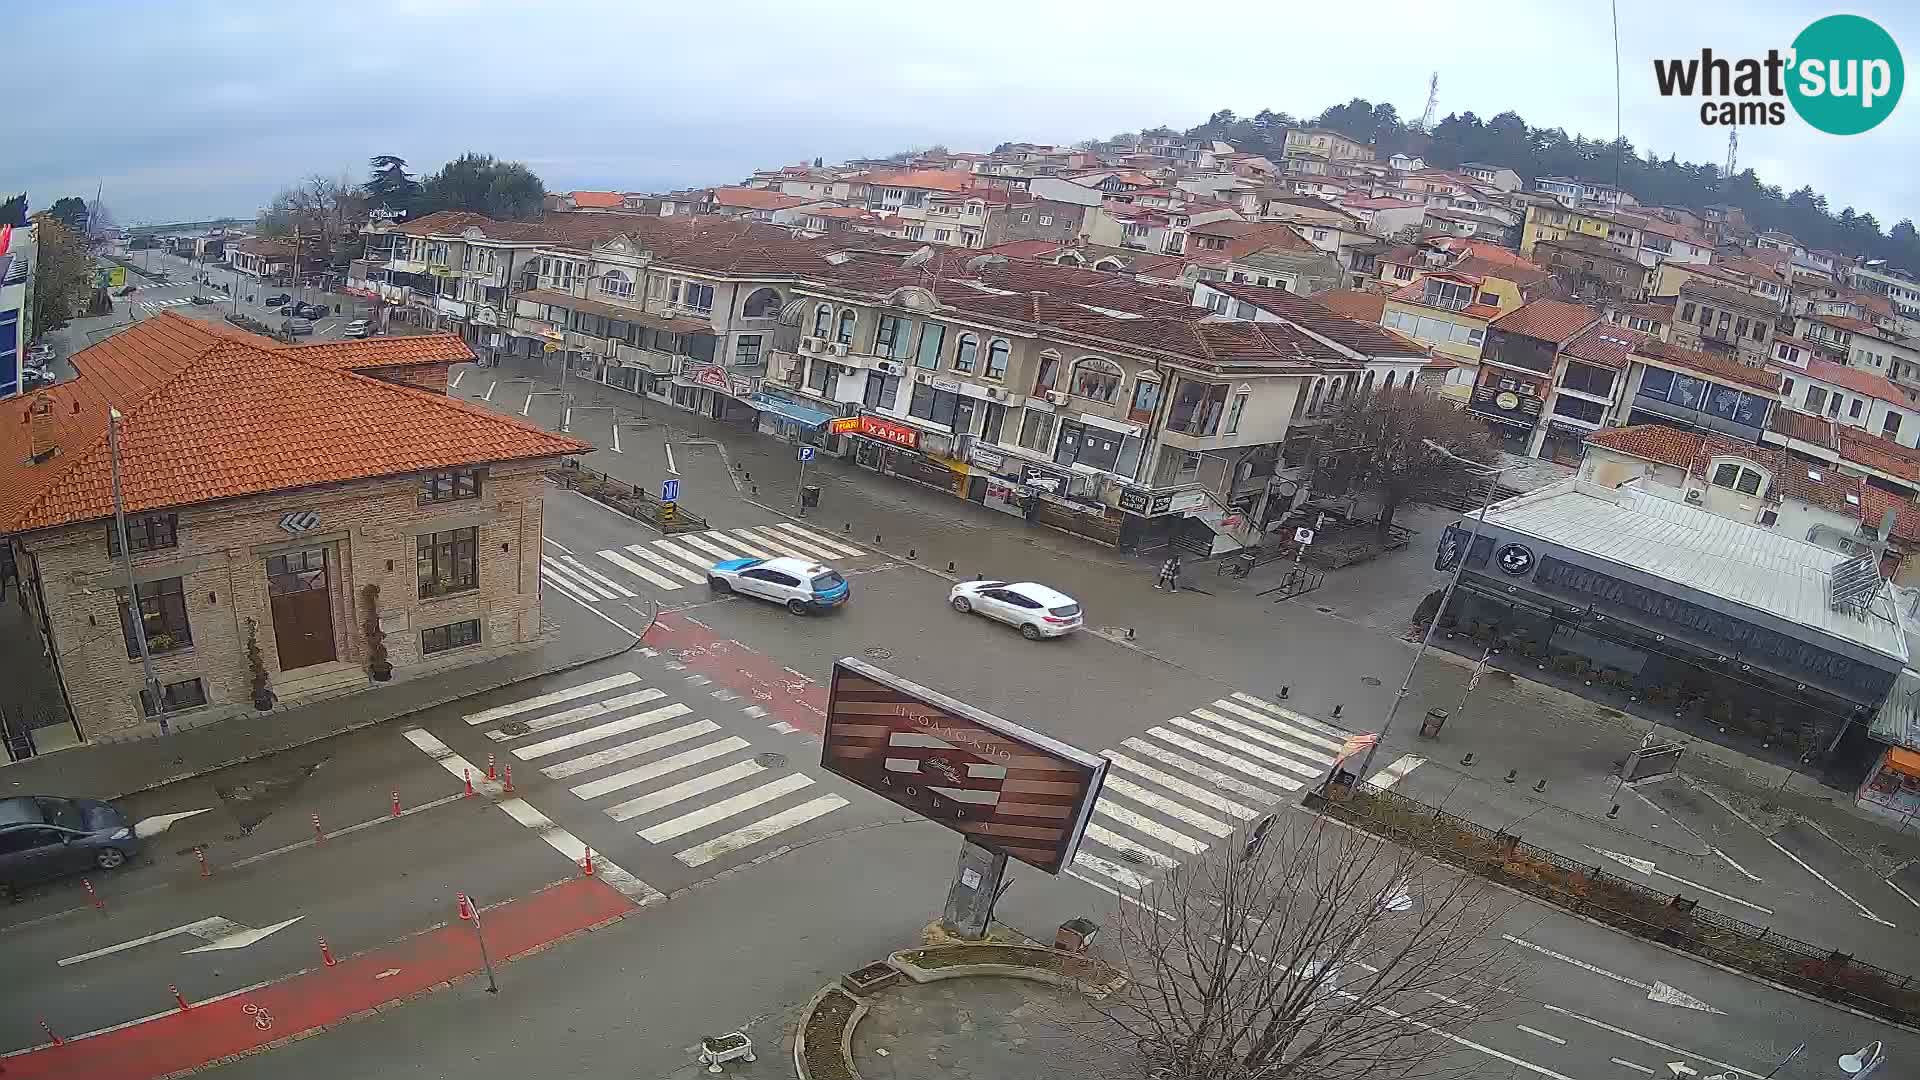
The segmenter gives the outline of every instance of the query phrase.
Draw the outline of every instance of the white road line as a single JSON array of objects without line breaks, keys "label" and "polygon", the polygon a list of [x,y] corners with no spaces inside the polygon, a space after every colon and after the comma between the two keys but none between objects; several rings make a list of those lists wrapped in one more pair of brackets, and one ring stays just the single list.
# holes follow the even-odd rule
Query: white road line
[{"label": "white road line", "polygon": [[1889,879],[1883,879],[1891,888],[1910,903],[1920,909],[1920,900],[1917,900],[1898,885],[1894,883]]},{"label": "white road line", "polygon": [[1526,1025],[1516,1024],[1516,1028],[1523,1032],[1558,1045],[1566,1045],[1566,1040]]},{"label": "white road line", "polygon": [[[1148,735],[1252,777],[1269,786],[1288,793],[1297,792],[1306,785],[1299,781],[1254,764],[1162,727],[1148,729]],[[1139,750],[1138,740],[1129,740],[1122,744]],[[1275,801],[1277,797],[1267,793],[1263,798],[1265,802]]]},{"label": "white road line", "polygon": [[462,718],[468,725],[478,725],[608,690],[630,685],[640,681],[640,676],[632,672],[622,672],[614,675],[466,715]]},{"label": "white road line", "polygon": [[858,558],[861,553],[856,550],[846,548],[842,545],[807,534],[786,528],[782,522],[772,526],[762,527],[762,531],[770,536],[787,538],[792,543],[805,545],[811,550],[822,552],[827,559],[846,560]]},{"label": "white road line", "polygon": [[1342,741],[1352,733],[1303,714],[1242,692],[1236,692],[1231,696],[1239,701],[1265,710],[1276,716],[1307,728],[1319,731],[1324,735],[1335,740]]},{"label": "white road line", "polygon": [[454,373],[453,377],[449,385],[453,388],[458,388],[468,369],[463,368]]},{"label": "white road line", "polygon": [[638,595],[631,590],[594,570],[574,556],[562,556],[562,560],[579,572],[605,587],[616,591],[619,595],[630,598]]},{"label": "white road line", "polygon": [[1314,776],[1324,775],[1326,768],[1331,766],[1334,760],[1333,756],[1322,752],[1318,749],[1244,724],[1204,708],[1195,708],[1191,715],[1234,733],[1280,749],[1292,759],[1314,762],[1322,767],[1311,771]]},{"label": "white road line", "polygon": [[1282,733],[1297,742],[1336,753],[1343,749],[1344,742],[1327,737],[1312,729],[1302,727],[1272,717],[1258,710],[1251,709],[1227,699],[1220,699],[1211,703],[1212,707],[1226,710],[1253,722]]},{"label": "white road line", "polygon": [[1648,1075],[1654,1075],[1656,1070],[1619,1058],[1615,1057],[1609,1059],[1611,1063]]},{"label": "white road line", "polygon": [[1774,910],[1751,902],[1731,894],[1725,893],[1656,868],[1652,872],[1659,876],[1667,878],[1680,884],[1769,915],[1775,914]]},{"label": "white road line", "polygon": [[607,815],[617,821],[626,821],[686,800],[766,770],[750,758],[711,772],[697,775],[687,780],[607,808]]},{"label": "white road line", "polygon": [[600,557],[605,559],[627,572],[660,588],[671,590],[676,590],[682,587],[682,583],[658,575],[627,558],[617,551],[610,549],[597,552]]},{"label": "white road line", "polygon": [[1285,755],[1217,731],[1205,724],[1183,717],[1170,717],[1167,722],[1264,761],[1271,763],[1310,780],[1319,780],[1325,771],[1303,763]]},{"label": "white road line", "polygon": [[677,541],[688,546],[710,555],[717,560],[728,560],[741,557],[735,553],[719,547],[695,534],[684,534],[677,537]]},{"label": "white road line", "polygon": [[1094,814],[1109,818],[1145,835],[1152,837],[1190,854],[1200,854],[1207,850],[1208,845],[1157,823],[1108,798],[1102,797],[1095,803]]},{"label": "white road line", "polygon": [[611,428],[611,436],[612,442],[611,451],[618,454],[623,452],[620,445],[619,428],[619,422],[616,416]]},{"label": "white road line", "polygon": [[750,531],[755,535],[762,537],[769,544],[781,544],[801,557],[819,561],[829,562],[834,560],[836,556],[823,547],[795,536],[785,535],[775,530],[764,527],[758,527]]},{"label": "white road line", "polygon": [[563,580],[575,587],[575,591],[588,593],[597,599],[617,599],[619,595],[609,590],[603,589],[583,577],[577,576],[554,557],[542,555],[543,572],[551,579]]},{"label": "white road line", "polygon": [[721,730],[717,724],[709,720],[702,720],[675,729],[619,744],[613,747],[587,754],[541,770],[548,779],[563,779],[641,755],[703,735]]},{"label": "white road line", "polygon": [[711,568],[712,562],[668,540],[657,540],[652,542],[650,546],[685,562],[704,571]]},{"label": "white road line", "polygon": [[829,536],[816,531],[807,529],[793,523],[781,522],[775,527],[847,553],[844,557],[851,558],[862,557],[867,553],[842,539]]},{"label": "white road line", "polygon": [[645,559],[672,575],[680,578],[692,584],[703,584],[707,581],[704,572],[694,572],[643,545],[636,544],[625,547],[626,551]]},{"label": "white road line", "polygon": [[[1258,812],[1192,783],[1144,764],[1114,750],[1107,750],[1102,752],[1115,768],[1137,775],[1194,801],[1243,821],[1251,820],[1259,816]],[[1111,770],[1106,781],[1110,784],[1117,778]]]},{"label": "white road line", "polygon": [[574,553],[570,549],[549,537],[543,537],[543,542],[552,546],[563,553],[568,554]]},{"label": "white road line", "polygon": [[490,403],[494,392],[498,384],[498,380],[490,383],[487,390],[480,399],[484,402]]},{"label": "white road line", "polygon": [[791,541],[777,534],[768,534],[760,530],[738,529],[735,533],[752,538],[762,549],[770,550],[777,556],[797,559],[808,562],[818,561],[824,558],[820,554],[801,548],[797,541]]},{"label": "white road line", "polygon": [[604,777],[570,789],[572,794],[584,800],[591,800],[624,788],[636,785],[751,746],[746,740],[733,736],[715,742],[705,744],[666,758]]},{"label": "white road line", "polygon": [[1090,821],[1085,830],[1086,837],[1107,847],[1120,851],[1133,853],[1155,866],[1165,869],[1171,869],[1178,865],[1176,861],[1162,853],[1139,844],[1098,824]]},{"label": "white road line", "polygon": [[588,594],[545,567],[542,567],[542,577],[546,583],[577,602],[589,605],[601,599],[597,596]]},{"label": "white road line", "polygon": [[1530,941],[1511,935],[1501,935],[1505,941],[1542,954],[1589,972],[1634,987],[1643,991],[1652,991],[1652,984],[1615,973]]},{"label": "white road line", "polygon": [[792,724],[783,721],[770,724],[769,728],[778,734],[791,734],[800,730]]},{"label": "white road line", "polygon": [[1424,757],[1412,754],[1405,754],[1384,768],[1378,771],[1366,781],[1367,786],[1379,790],[1389,789],[1406,776],[1426,762]]},{"label": "white road line", "polygon": [[[520,798],[497,801],[496,805],[519,823],[535,831],[543,841],[577,865],[585,852],[585,844]],[[610,860],[596,856],[596,875],[605,883],[642,906],[664,900],[663,894]],[[403,732],[403,736],[435,760],[454,777],[461,777],[472,774],[473,766],[430,732],[416,728]]]},{"label": "white road line", "polygon": [[719,537],[729,544],[738,548],[750,556],[760,558],[772,557],[772,553],[761,546],[761,542],[747,534],[743,537],[744,530],[736,530],[731,534],[715,530]]},{"label": "white road line", "polygon": [[1734,869],[1756,883],[1764,880],[1752,873],[1718,847],[1710,847],[1714,853]]},{"label": "white road line", "polygon": [[659,722],[689,713],[690,707],[678,703],[633,715],[564,735],[512,751],[521,760],[534,760],[582,745],[629,732]]},{"label": "white road line", "polygon": [[669,474],[675,475],[679,475],[674,460],[670,442],[663,442],[667,461],[666,470]]},{"label": "white road line", "polygon": [[1725,1062],[1710,1058],[1612,1025],[1558,1006],[1542,1002],[1541,1007],[1587,1024],[1668,1052],[1724,1069],[1753,1080],[1768,1080],[1765,1077]]},{"label": "white road line", "polygon": [[1173,818],[1219,838],[1230,836],[1233,830],[1229,825],[1142,787],[1122,777],[1109,774],[1102,789],[1103,793],[1112,793],[1124,796],[1132,801],[1159,811]]},{"label": "white road line", "polygon": [[1861,915],[1877,923],[1890,927],[1896,925],[1881,918],[1795,854],[1768,835],[1766,841],[1787,856],[1813,876],[1858,909]]},{"label": "white road line", "polygon": [[847,805],[848,800],[828,793],[675,854],[676,859],[690,867],[698,867],[721,856],[747,847]]},{"label": "white road line", "polygon": [[1107,860],[1090,854],[1083,850],[1076,854],[1074,865],[1091,871],[1116,882],[1126,888],[1137,891],[1141,890],[1152,884],[1152,879]]},{"label": "white road line", "polygon": [[[1207,780],[1218,788],[1238,795],[1257,806],[1265,806],[1275,801],[1279,796],[1243,782],[1184,756],[1172,752],[1139,738],[1124,740],[1123,746],[1139,755]],[[1247,819],[1259,815],[1249,810]]]},{"label": "white road line", "polygon": [[647,688],[636,692],[592,703],[541,717],[526,723],[526,730],[517,734],[508,734],[495,729],[485,732],[494,741],[508,741],[595,717],[604,715],[663,698],[666,692],[653,688]]},{"label": "white road line", "polygon": [[637,834],[649,843],[659,843],[708,826],[780,797],[812,785],[812,779],[803,773],[791,773],[742,793],[641,831]]}]

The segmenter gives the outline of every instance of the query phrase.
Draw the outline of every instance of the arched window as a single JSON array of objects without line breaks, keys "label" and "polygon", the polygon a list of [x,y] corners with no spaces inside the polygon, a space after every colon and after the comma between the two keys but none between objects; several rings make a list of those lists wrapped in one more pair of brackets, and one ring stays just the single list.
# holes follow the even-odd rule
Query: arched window
[{"label": "arched window", "polygon": [[984,375],[989,379],[1000,380],[1004,379],[1007,373],[1010,351],[1010,344],[1005,339],[993,339],[989,345]]},{"label": "arched window", "polygon": [[973,334],[963,334],[958,338],[953,365],[954,370],[961,373],[973,373],[976,364],[978,349],[978,340]]},{"label": "arched window", "polygon": [[1061,356],[1053,350],[1049,349],[1040,353],[1035,381],[1034,394],[1044,393],[1055,389],[1060,377]]},{"label": "arched window", "polygon": [[600,292],[608,296],[630,298],[634,295],[633,279],[619,270],[608,270],[600,277],[599,288]]},{"label": "arched window", "polygon": [[851,345],[854,339],[854,335],[857,318],[857,311],[851,307],[840,312],[835,340],[840,343]]},{"label": "arched window", "polygon": [[1321,379],[1316,379],[1313,384],[1308,401],[1307,415],[1312,416],[1318,416],[1321,408],[1323,391],[1325,380]]},{"label": "arched window", "polygon": [[777,316],[782,305],[778,291],[772,288],[762,288],[749,295],[743,305],[742,314],[743,318],[773,318]]},{"label": "arched window", "polygon": [[1103,403],[1111,403],[1117,397],[1125,374],[1117,364],[1095,357],[1082,357],[1074,366],[1070,383],[1070,393]]},{"label": "arched window", "polygon": [[1300,419],[1304,414],[1308,399],[1307,393],[1296,393],[1294,404],[1291,411],[1290,418],[1294,420]]},{"label": "arched window", "polygon": [[1060,253],[1055,260],[1056,264],[1063,265],[1079,266],[1084,265],[1084,258],[1076,252],[1069,251]]},{"label": "arched window", "polygon": [[813,324],[812,336],[822,338],[829,336],[832,321],[832,309],[830,305],[822,304],[816,308]]},{"label": "arched window", "polygon": [[1395,387],[1396,377],[1397,373],[1389,372],[1382,386],[1383,392],[1391,392]]},{"label": "arched window", "polygon": [[1369,370],[1366,374],[1363,386],[1361,391],[1363,396],[1369,396],[1372,394],[1375,378],[1375,372]]},{"label": "arched window", "polygon": [[1118,258],[1108,257],[1095,262],[1093,266],[1095,270],[1112,272],[1122,269],[1123,264]]}]

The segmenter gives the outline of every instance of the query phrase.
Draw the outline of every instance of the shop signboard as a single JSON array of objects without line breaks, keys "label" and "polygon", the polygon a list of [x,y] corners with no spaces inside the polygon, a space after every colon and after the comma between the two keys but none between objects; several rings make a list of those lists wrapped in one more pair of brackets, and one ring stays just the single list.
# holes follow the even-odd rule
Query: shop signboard
[{"label": "shop signboard", "polygon": [[828,433],[838,435],[855,433],[861,430],[862,423],[859,417],[844,417],[830,420],[828,424]]},{"label": "shop signboard", "polygon": [[973,843],[1055,875],[1072,863],[1105,776],[1106,760],[856,659],[844,658],[834,664],[826,715],[821,764],[825,768],[892,802],[964,835]]},{"label": "shop signboard", "polygon": [[908,449],[916,449],[919,441],[918,429],[868,414],[859,417],[859,433],[869,437]]},{"label": "shop signboard", "polygon": [[731,389],[728,375],[724,368],[718,365],[687,363],[677,380],[700,386],[727,392]]},{"label": "shop signboard", "polygon": [[976,443],[969,447],[967,456],[968,462],[990,471],[997,471],[1005,467],[1006,461],[1006,456],[1000,452],[988,449]]},{"label": "shop signboard", "polygon": [[1138,515],[1147,515],[1153,499],[1149,492],[1139,489],[1130,487],[1121,489],[1118,499],[1118,505],[1120,509]]}]

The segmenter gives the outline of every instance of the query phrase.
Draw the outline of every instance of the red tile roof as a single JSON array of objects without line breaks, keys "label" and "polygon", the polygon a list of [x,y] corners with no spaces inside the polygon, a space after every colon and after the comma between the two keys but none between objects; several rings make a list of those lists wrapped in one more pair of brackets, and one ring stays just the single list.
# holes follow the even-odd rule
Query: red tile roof
[{"label": "red tile roof", "polygon": [[573,191],[568,194],[568,198],[572,201],[576,208],[617,208],[624,204],[623,196],[619,192],[605,191]]},{"label": "red tile roof", "polygon": [[1776,408],[1772,413],[1769,424],[1769,430],[1787,438],[1811,444],[1829,450],[1837,450],[1838,446],[1835,425],[1824,418],[1786,408]]},{"label": "red tile roof", "polygon": [[[356,480],[486,463],[554,457],[591,450],[591,445],[415,387],[396,385],[301,358],[306,351],[166,313],[137,324],[75,355],[77,378],[7,404],[0,428],[0,532],[24,532],[111,516],[110,465],[105,433],[109,407],[122,412],[122,472],[126,508],[137,512]],[[30,460],[29,406],[42,398],[52,404],[54,455],[37,465]]]},{"label": "red tile roof", "polygon": [[1861,369],[1816,358],[1810,358],[1805,371],[1807,378],[1839,386],[1861,395],[1901,405],[1910,408],[1909,399],[1897,386],[1883,376]]},{"label": "red tile roof", "polygon": [[1920,452],[1858,429],[1836,426],[1840,456],[1843,461],[1854,463],[1920,484]]},{"label": "red tile roof", "polygon": [[1551,299],[1540,299],[1527,304],[1495,320],[1490,329],[1518,334],[1563,345],[1600,318],[1599,313],[1584,306]]},{"label": "red tile roof", "polygon": [[1651,357],[1671,366],[1692,371],[1718,381],[1746,386],[1755,389],[1779,393],[1782,377],[1779,372],[1751,366],[1713,354],[1688,349],[1652,338],[1644,338],[1635,351],[1643,357]]},{"label": "red tile roof", "polygon": [[1704,433],[1687,431],[1662,424],[1642,424],[1620,428],[1604,429],[1589,436],[1586,442],[1628,455],[1684,469],[1691,467],[1704,441]]},{"label": "red tile roof", "polygon": [[849,178],[876,187],[893,187],[936,190],[954,192],[969,190],[975,187],[978,179],[972,172],[953,170],[923,169],[903,171],[880,171]]},{"label": "red tile roof", "polygon": [[1850,317],[1835,315],[1813,315],[1812,319],[1827,325],[1853,333],[1875,333],[1876,329],[1873,325],[1864,321]]},{"label": "red tile roof", "polygon": [[1618,325],[1604,321],[1596,323],[1581,333],[1563,349],[1572,358],[1617,370],[1625,370],[1631,355],[1641,342],[1648,340],[1646,336]]},{"label": "red tile roof", "polygon": [[[1703,481],[1707,479],[1714,457],[1730,456],[1743,458],[1766,467],[1774,476],[1764,498],[1772,504],[1790,498],[1859,520],[1866,505],[1870,504],[1869,488],[1860,477],[1847,475],[1820,463],[1811,464],[1785,451],[1735,440],[1717,433],[1682,430],[1662,424],[1646,424],[1596,432],[1586,442],[1635,457],[1683,469]],[[1915,508],[1914,522],[1920,522],[1920,507]]]},{"label": "red tile roof", "polygon": [[1380,293],[1350,289],[1331,289],[1314,295],[1312,299],[1339,315],[1378,324],[1382,318],[1386,296]]},{"label": "red tile roof", "polygon": [[1065,246],[1061,242],[1044,240],[1019,240],[1001,244],[983,250],[982,254],[1002,255],[1008,258],[1028,259],[1041,258],[1055,254]]},{"label": "red tile roof", "polygon": [[1374,357],[1425,357],[1428,350],[1384,329],[1376,323],[1342,315],[1313,299],[1300,296],[1283,289],[1222,282],[1208,282],[1208,287],[1263,309],[1304,329],[1367,356]]},{"label": "red tile roof", "polygon": [[715,205],[722,207],[759,210],[779,210],[801,205],[811,200],[795,196],[790,196],[774,190],[739,187],[716,187],[713,191]]},{"label": "red tile roof", "polygon": [[474,354],[456,333],[435,334],[322,342],[283,347],[299,359],[342,370],[360,371],[377,368],[464,362],[474,359]]}]

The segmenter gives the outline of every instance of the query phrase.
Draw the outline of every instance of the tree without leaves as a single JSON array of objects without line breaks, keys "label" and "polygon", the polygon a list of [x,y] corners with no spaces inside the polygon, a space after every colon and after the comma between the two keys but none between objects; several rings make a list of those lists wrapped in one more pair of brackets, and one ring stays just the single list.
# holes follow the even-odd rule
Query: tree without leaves
[{"label": "tree without leaves", "polygon": [[426,213],[447,210],[467,211],[498,220],[530,220],[539,216],[543,210],[545,190],[543,183],[523,162],[498,161],[492,155],[469,152],[446,164],[423,183],[420,210]]},{"label": "tree without leaves", "polygon": [[1089,1000],[1102,1019],[1085,1032],[1108,1058],[1132,1049],[1143,1074],[1173,1080],[1392,1079],[1474,1075],[1484,1062],[1466,1058],[1446,1035],[1497,1018],[1518,1000],[1528,968],[1503,947],[1497,926],[1515,906],[1480,880],[1381,840],[1318,818],[1282,812],[1251,856],[1237,843],[1218,844],[1207,857],[1164,870],[1162,878],[1110,914],[1100,951],[1127,981],[1111,994]]},{"label": "tree without leaves", "polygon": [[37,245],[34,262],[33,311],[33,326],[36,336],[64,325],[83,308],[93,284],[92,261],[81,239],[56,217],[44,212],[33,217],[37,227]]},{"label": "tree without leaves", "polygon": [[102,241],[117,232],[117,219],[103,201],[96,199],[87,204],[87,238],[91,241]]},{"label": "tree without leaves", "polygon": [[1424,389],[1398,389],[1347,394],[1335,409],[1333,422],[1322,436],[1313,471],[1313,489],[1323,495],[1372,495],[1380,503],[1379,539],[1386,541],[1395,511],[1406,502],[1444,503],[1484,493],[1487,479],[1427,447],[1428,440],[1467,460],[1491,465],[1498,458],[1494,442],[1484,423],[1451,403]]}]

